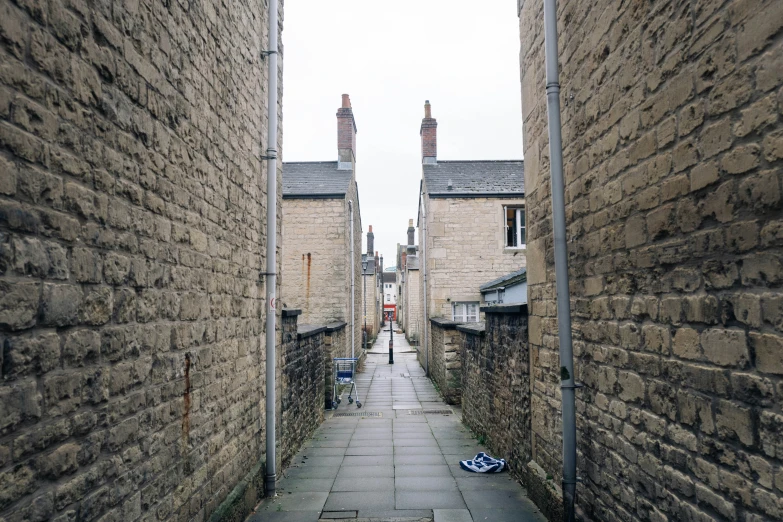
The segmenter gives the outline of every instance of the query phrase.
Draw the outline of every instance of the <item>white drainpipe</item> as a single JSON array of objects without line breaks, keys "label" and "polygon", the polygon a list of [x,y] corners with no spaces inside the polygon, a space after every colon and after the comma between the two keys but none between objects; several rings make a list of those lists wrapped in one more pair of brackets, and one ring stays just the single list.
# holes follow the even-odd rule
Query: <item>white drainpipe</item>
[{"label": "white drainpipe", "polygon": [[267,201],[266,302],[266,470],[265,484],[267,497],[274,497],[276,490],[276,431],[275,427],[276,401],[275,387],[276,365],[276,277],[277,217],[277,170],[278,108],[278,0],[269,0],[269,42],[268,61],[268,138],[266,155],[267,167]]}]

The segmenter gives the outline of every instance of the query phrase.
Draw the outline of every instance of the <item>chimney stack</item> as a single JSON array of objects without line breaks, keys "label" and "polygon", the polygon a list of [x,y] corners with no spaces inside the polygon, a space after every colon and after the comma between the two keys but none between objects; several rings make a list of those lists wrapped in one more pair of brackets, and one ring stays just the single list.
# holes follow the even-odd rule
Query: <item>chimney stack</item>
[{"label": "chimney stack", "polygon": [[375,258],[374,258],[376,270],[380,265],[379,264],[379,254],[377,250],[375,253]]},{"label": "chimney stack", "polygon": [[374,234],[372,230],[372,225],[370,225],[369,230],[367,234],[367,251],[368,257],[372,257],[372,255],[374,251]]},{"label": "chimney stack", "polygon": [[421,139],[422,161],[423,164],[437,164],[437,121],[431,115],[431,108],[429,100],[425,100],[425,116],[422,121],[420,132]]},{"label": "chimney stack", "polygon": [[352,170],[356,157],[356,136],[357,130],[352,110],[350,99],[348,94],[342,94],[342,106],[337,110],[338,133],[338,170]]},{"label": "chimney stack", "polygon": [[[380,256],[380,263],[379,267],[381,275],[383,272],[383,256]],[[377,251],[376,254],[377,256]]]},{"label": "chimney stack", "polygon": [[407,230],[408,241],[408,245],[414,245],[414,234],[415,230],[413,226],[413,219],[409,219],[409,226]]}]

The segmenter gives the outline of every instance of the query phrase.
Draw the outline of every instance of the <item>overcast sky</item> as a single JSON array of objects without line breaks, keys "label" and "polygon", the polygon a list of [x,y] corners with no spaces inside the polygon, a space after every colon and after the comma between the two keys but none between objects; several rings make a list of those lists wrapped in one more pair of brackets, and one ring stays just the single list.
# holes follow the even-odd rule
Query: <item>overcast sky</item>
[{"label": "overcast sky", "polygon": [[[416,219],[421,168],[419,131],[426,98],[431,101],[433,115],[438,121],[438,160],[521,159],[522,155],[521,96],[519,74],[519,31],[515,0],[397,0],[391,3],[374,0],[292,0],[285,2],[283,41],[284,48],[283,161],[337,161],[336,116],[343,92],[350,95],[357,127],[357,180],[364,233],[373,224],[375,247],[385,258],[385,267],[395,263],[396,243],[405,243],[408,218]],[[366,235],[362,247],[366,252]]]}]

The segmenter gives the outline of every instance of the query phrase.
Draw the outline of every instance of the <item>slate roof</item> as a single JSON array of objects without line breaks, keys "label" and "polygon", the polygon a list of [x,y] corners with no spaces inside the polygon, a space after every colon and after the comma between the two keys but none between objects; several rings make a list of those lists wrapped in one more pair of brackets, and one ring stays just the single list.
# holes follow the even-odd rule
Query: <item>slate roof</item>
[{"label": "slate roof", "polygon": [[396,272],[383,272],[382,277],[383,282],[386,283],[395,283],[396,281]]},{"label": "slate roof", "polygon": [[341,198],[347,193],[351,179],[352,170],[337,170],[337,161],[328,162],[283,162],[283,198],[323,198],[328,197]]},{"label": "slate roof", "polygon": [[407,269],[410,270],[418,270],[419,268],[419,260],[418,256],[409,255],[407,258]]},{"label": "slate roof", "polygon": [[[522,160],[504,160],[502,161],[440,161],[436,164],[423,164],[424,183],[428,194],[432,197],[476,197],[493,195],[498,196],[524,196],[524,166]],[[448,181],[452,181],[452,189],[448,188]]]},{"label": "slate roof", "polygon": [[480,286],[480,291],[482,292],[495,289],[499,287],[507,287],[527,281],[526,268],[521,268],[521,269],[484,284]]}]

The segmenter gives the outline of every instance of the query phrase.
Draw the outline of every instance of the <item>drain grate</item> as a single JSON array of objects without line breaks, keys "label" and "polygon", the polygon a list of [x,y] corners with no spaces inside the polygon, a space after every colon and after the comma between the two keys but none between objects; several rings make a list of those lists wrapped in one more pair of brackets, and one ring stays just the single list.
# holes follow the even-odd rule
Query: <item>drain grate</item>
[{"label": "drain grate", "polygon": [[331,417],[382,417],[382,412],[340,412],[338,413],[334,413]]},{"label": "drain grate", "polygon": [[450,415],[454,413],[453,410],[447,409],[432,409],[428,410],[408,410],[408,414],[411,415],[434,414]]}]

